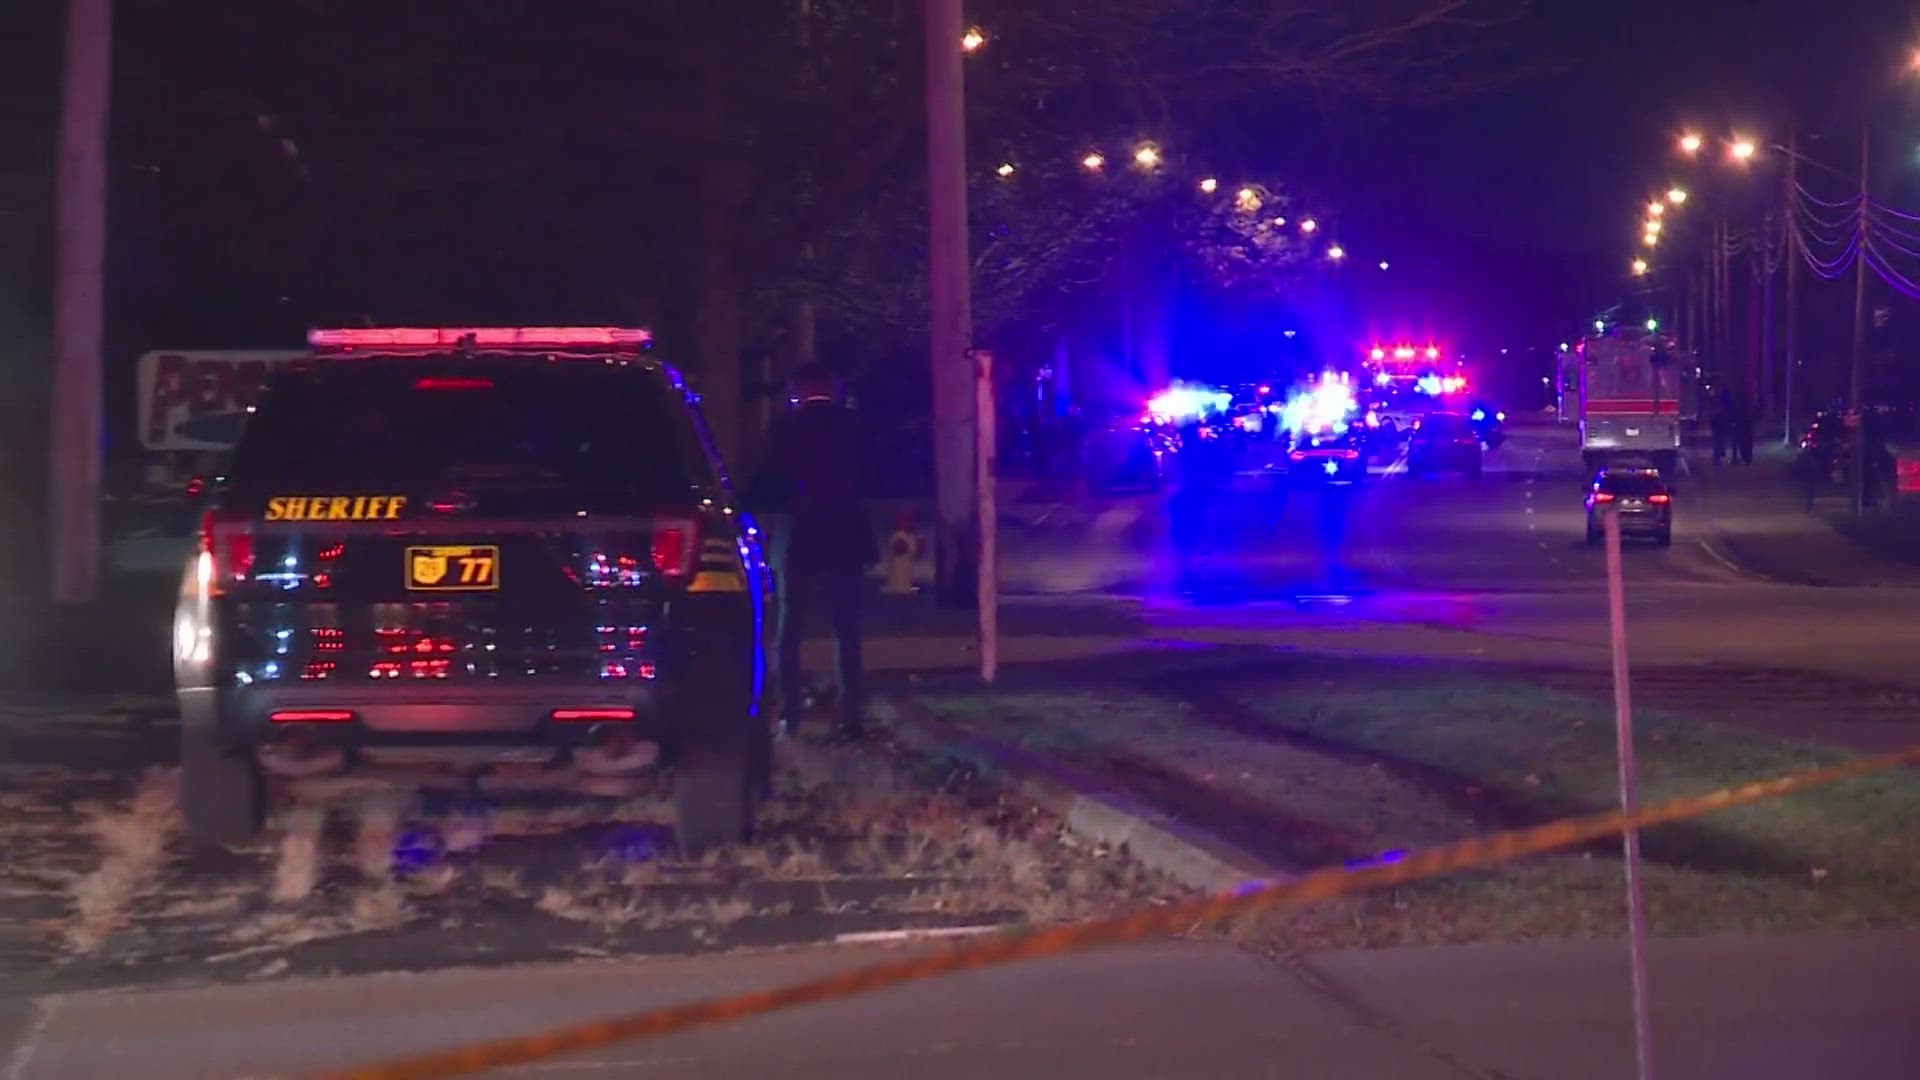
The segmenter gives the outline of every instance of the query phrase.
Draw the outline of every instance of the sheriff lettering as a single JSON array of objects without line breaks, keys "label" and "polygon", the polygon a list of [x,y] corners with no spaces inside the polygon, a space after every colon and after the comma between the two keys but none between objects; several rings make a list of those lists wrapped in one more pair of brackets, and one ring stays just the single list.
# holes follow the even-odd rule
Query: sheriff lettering
[{"label": "sheriff lettering", "polygon": [[389,495],[385,496],[291,496],[271,497],[266,504],[265,521],[339,521],[392,520],[398,518],[408,502],[405,496]]}]

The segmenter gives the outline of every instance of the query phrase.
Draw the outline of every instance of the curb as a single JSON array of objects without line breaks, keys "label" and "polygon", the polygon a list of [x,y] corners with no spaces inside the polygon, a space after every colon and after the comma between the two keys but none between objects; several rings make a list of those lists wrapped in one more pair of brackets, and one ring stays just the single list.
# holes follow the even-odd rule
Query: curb
[{"label": "curb", "polygon": [[1278,872],[1231,844],[1179,822],[1176,818],[1101,786],[1060,763],[947,724],[910,704],[876,697],[869,708],[909,749],[932,758],[959,759],[983,771],[1011,790],[1060,817],[1070,831],[1090,841],[1123,851],[1146,867],[1198,890],[1219,893],[1287,881],[1294,875]]}]

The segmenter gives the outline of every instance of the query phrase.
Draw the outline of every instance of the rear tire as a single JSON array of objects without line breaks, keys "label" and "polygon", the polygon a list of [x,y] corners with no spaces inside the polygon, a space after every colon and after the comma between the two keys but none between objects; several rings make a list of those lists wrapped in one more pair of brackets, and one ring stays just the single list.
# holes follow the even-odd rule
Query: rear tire
[{"label": "rear tire", "polygon": [[264,826],[266,794],[264,774],[249,752],[225,741],[215,733],[183,724],[181,736],[180,800],[187,842],[192,853],[202,854],[252,840]]},{"label": "rear tire", "polygon": [[676,836],[684,856],[695,859],[712,850],[746,841],[751,838],[757,769],[750,752],[743,744],[724,748],[702,747],[687,748],[675,771],[673,790],[677,820]]}]

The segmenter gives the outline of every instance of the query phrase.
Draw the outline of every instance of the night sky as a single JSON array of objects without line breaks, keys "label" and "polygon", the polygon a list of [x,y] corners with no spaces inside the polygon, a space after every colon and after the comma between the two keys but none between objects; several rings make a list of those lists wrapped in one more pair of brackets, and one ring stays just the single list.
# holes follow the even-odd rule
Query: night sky
[{"label": "night sky", "polygon": [[[1484,347],[1549,340],[1621,295],[1642,197],[1685,175],[1671,155],[1671,136],[1685,124],[1742,127],[1774,138],[1796,116],[1817,152],[1850,164],[1855,154],[1851,133],[1873,79],[1886,80],[1919,32],[1908,5],[1862,0],[1592,4],[1542,1],[1515,31],[1538,60],[1558,70],[1446,105],[1380,109],[1287,103],[1285,132],[1249,115],[1246,137],[1280,143],[1334,210],[1357,269],[1390,258],[1393,284],[1366,283],[1370,300]],[[110,336],[120,350],[165,344],[238,345],[344,313],[303,311],[297,269],[283,283],[223,274],[218,209],[195,219],[197,246],[166,216],[164,190],[182,158],[222,162],[193,172],[191,185],[222,187],[237,223],[269,214],[310,214],[323,240],[348,229],[322,187],[297,181],[270,138],[247,124],[257,111],[305,106],[324,83],[313,57],[285,55],[290,42],[310,42],[347,84],[356,82],[352,32],[305,37],[296,17],[256,44],[232,5],[181,0],[121,0],[120,97],[116,104],[114,303]],[[608,204],[619,169],[673,167],[634,159],[644,149],[625,145],[601,160],[557,159],[546,181],[505,195],[510,212],[477,220],[411,220],[403,195],[391,201],[387,230],[409,235],[360,238],[354,258],[329,263],[335,278],[350,267],[366,294],[392,300],[424,287],[426,277],[495,283],[472,291],[510,317],[534,317],[561,297],[629,319],[628,298],[602,290],[610,266],[659,266],[687,256],[642,207]],[[6,17],[23,21],[0,104],[15,139],[26,121],[50,116],[61,4],[29,0]],[[528,16],[526,50],[580,51],[581,78],[606,81],[609,71],[672,72],[672,57],[596,53],[570,28]],[[1920,126],[1905,122],[1900,99],[1879,95],[1886,198],[1920,202],[1913,150]],[[382,123],[380,99],[348,90],[325,104],[336,124]],[[382,31],[416,36],[422,49],[433,49],[434,4]],[[231,341],[220,341],[208,321],[239,307]],[[528,280],[512,289],[501,278],[518,266]],[[431,312],[434,304],[400,301],[390,307]],[[475,183],[486,184],[490,168],[474,162]],[[450,232],[484,230],[486,244]]]}]

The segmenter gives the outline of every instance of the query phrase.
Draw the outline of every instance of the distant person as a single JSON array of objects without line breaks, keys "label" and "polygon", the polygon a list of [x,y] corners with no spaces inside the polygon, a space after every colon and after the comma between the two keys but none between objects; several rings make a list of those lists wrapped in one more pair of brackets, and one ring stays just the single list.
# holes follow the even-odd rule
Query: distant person
[{"label": "distant person", "polygon": [[1732,451],[1736,461],[1743,465],[1752,465],[1755,439],[1754,430],[1754,421],[1751,407],[1744,398],[1735,399],[1731,427]]},{"label": "distant person", "polygon": [[832,627],[838,648],[839,737],[861,738],[865,727],[861,611],[867,569],[878,563],[880,554],[866,502],[861,428],[856,414],[846,405],[836,380],[821,367],[809,366],[793,373],[789,409],[776,417],[769,432],[763,464],[750,485],[747,505],[765,518],[777,592],[776,685],[781,733],[797,735],[805,693],[801,651],[808,619],[824,614]]},{"label": "distant person", "polygon": [[1710,419],[1710,424],[1713,447],[1713,461],[1716,468],[1726,461],[1731,434],[1732,401],[1730,393],[1723,388],[1715,397]]}]

